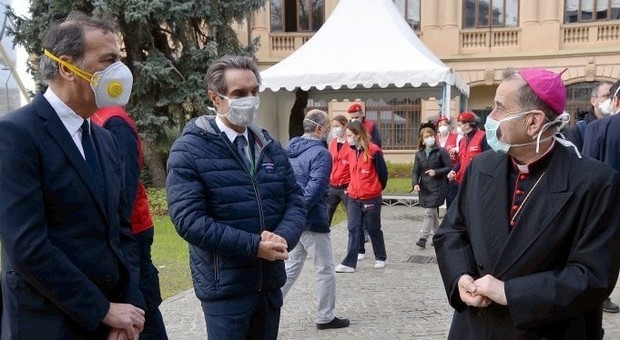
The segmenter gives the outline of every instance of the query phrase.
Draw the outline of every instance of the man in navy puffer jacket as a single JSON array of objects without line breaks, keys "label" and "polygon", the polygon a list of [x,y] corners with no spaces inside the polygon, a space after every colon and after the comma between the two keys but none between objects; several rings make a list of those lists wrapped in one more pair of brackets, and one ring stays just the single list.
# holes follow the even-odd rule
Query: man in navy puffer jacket
[{"label": "man in navy puffer jacket", "polygon": [[255,62],[248,58],[227,56],[216,60],[209,69],[205,78],[208,94],[215,107],[217,118],[202,116],[189,122],[180,138],[175,141],[168,160],[167,195],[170,215],[179,234],[190,244],[190,264],[196,295],[201,301],[207,325],[209,339],[276,339],[282,302],[281,288],[286,280],[283,260],[288,259],[288,251],[295,247],[302,232],[306,214],[302,193],[283,148],[253,122],[259,106],[258,93],[260,78]]},{"label": "man in navy puffer jacket", "polygon": [[336,296],[336,278],[333,259],[327,203],[328,190],[332,164],[331,156],[325,145],[325,141],[329,133],[330,120],[325,112],[318,110],[311,110],[307,114],[303,122],[304,135],[291,140],[287,149],[287,153],[300,186],[304,189],[304,198],[308,212],[302,236],[298,244],[290,253],[290,257],[285,263],[287,278],[286,283],[282,289],[285,297],[300,274],[308,254],[313,257],[316,275],[316,290],[318,305],[316,324],[317,329],[341,328],[349,326],[349,320],[336,317],[334,313]]}]

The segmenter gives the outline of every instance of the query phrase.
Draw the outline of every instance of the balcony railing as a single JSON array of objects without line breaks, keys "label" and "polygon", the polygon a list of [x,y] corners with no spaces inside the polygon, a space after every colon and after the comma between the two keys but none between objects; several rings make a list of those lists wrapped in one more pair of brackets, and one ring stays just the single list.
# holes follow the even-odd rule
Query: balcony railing
[{"label": "balcony railing", "polygon": [[[304,44],[313,36],[315,32],[272,32],[269,34],[270,38],[270,56],[276,58],[284,58],[291,54]],[[419,31],[414,32],[420,37],[422,33]]]},{"label": "balcony railing", "polygon": [[485,50],[498,48],[500,49],[515,50],[519,48],[520,28],[494,28],[492,29],[469,29],[461,31],[461,52],[465,53],[478,52]]},{"label": "balcony railing", "polygon": [[276,33],[272,32],[270,35],[270,51],[272,56],[277,57],[285,57],[289,55],[300,47],[308,41],[314,34],[314,32],[300,33],[301,32],[281,33]]},{"label": "balcony railing", "polygon": [[587,45],[594,46],[620,42],[620,21],[612,21],[610,22],[595,22],[591,23],[569,24],[563,25],[561,28],[562,40],[562,48],[571,48],[580,47],[583,45]]}]

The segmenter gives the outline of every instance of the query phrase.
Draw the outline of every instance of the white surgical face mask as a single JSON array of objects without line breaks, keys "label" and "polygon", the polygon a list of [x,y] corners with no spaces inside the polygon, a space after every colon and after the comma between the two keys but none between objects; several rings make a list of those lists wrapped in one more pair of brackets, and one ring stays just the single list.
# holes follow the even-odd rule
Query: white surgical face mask
[{"label": "white surgical face mask", "polygon": [[230,98],[220,94],[217,95],[227,100],[229,107],[228,113],[216,113],[220,116],[226,117],[233,125],[245,127],[249,126],[257,116],[260,103],[259,97],[253,96],[249,96],[238,98]]},{"label": "white surgical face mask", "polygon": [[356,140],[352,137],[347,137],[347,141],[349,145],[353,146],[357,146],[357,144]]},{"label": "white surgical face mask", "polygon": [[341,127],[333,127],[331,130],[332,135],[335,137],[340,137],[344,131],[345,130]]},{"label": "white surgical face mask", "polygon": [[456,130],[459,135],[463,135],[466,134],[466,133],[461,126],[458,126]]},{"label": "white surgical face mask", "polygon": [[490,116],[487,117],[485,124],[485,133],[487,142],[492,149],[497,152],[501,152],[506,153],[513,145],[507,143],[500,140],[497,133],[499,129],[502,122],[515,119],[523,116],[528,114],[530,111],[518,113],[505,117],[499,121],[494,119]]},{"label": "white surgical face mask", "polygon": [[598,107],[603,115],[607,116],[611,114],[612,114],[612,100],[613,99],[609,98],[607,99],[598,105]]},{"label": "white surgical face mask", "polygon": [[118,61],[110,65],[103,70],[96,72],[92,74],[74,65],[60,59],[55,56],[45,49],[44,54],[51,59],[67,67],[79,77],[89,82],[94,94],[96,105],[99,109],[112,106],[123,106],[127,104],[131,93],[133,82],[133,77],[130,70],[122,62]]},{"label": "white surgical face mask", "polygon": [[434,146],[435,144],[435,137],[428,137],[424,138],[424,143],[427,148],[430,148]]},{"label": "white surgical face mask", "polygon": [[[542,133],[554,124],[560,123],[556,129],[558,132],[567,124],[570,117],[567,113],[560,114],[554,121],[546,122],[540,130],[535,141],[518,144],[509,144],[499,140],[497,133],[502,122],[518,118],[528,114],[532,111],[527,111],[518,113],[505,117],[498,121],[489,116],[487,118],[485,125],[485,133],[487,142],[492,149],[497,152],[507,153],[510,148],[536,144],[536,153],[540,152],[539,151],[541,141],[545,141],[554,137],[553,135],[541,140]],[[559,142],[565,146],[565,143],[556,137],[555,139]]]},{"label": "white surgical face mask", "polygon": [[448,134],[449,130],[448,126],[444,125],[442,125],[438,127],[438,130],[441,135],[444,136]]}]

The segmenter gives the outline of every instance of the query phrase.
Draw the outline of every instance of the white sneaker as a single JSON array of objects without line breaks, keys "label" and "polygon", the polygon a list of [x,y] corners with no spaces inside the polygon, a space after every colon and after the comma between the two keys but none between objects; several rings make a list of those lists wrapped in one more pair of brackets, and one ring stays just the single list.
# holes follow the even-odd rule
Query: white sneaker
[{"label": "white sneaker", "polygon": [[341,264],[340,264],[335,267],[335,272],[340,273],[353,273],[357,270],[355,268],[351,267]]},{"label": "white sneaker", "polygon": [[386,262],[385,261],[377,260],[375,263],[375,268],[384,268],[386,266]]},{"label": "white sneaker", "polygon": [[364,259],[365,258],[365,254],[362,253],[358,253],[357,258],[358,261],[360,261]]}]

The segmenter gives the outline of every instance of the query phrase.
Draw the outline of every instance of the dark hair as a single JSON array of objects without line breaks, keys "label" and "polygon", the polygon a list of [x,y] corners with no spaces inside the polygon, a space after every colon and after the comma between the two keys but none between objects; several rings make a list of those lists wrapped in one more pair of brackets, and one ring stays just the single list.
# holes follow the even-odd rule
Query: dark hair
[{"label": "dark hair", "polygon": [[434,129],[429,126],[424,126],[426,127],[422,127],[419,132],[419,149],[422,149],[426,147],[424,141],[423,134],[427,132],[431,133],[434,136],[436,136],[436,132],[435,129]]},{"label": "dark hair", "polygon": [[256,77],[259,86],[261,82],[260,74],[258,70],[256,62],[251,58],[243,56],[236,56],[226,55],[216,60],[210,65],[204,78],[205,86],[207,90],[210,90],[219,94],[226,95],[227,91],[225,77],[225,71],[229,69],[236,69],[252,71]]},{"label": "dark hair", "polygon": [[[63,20],[55,22],[46,32],[43,39],[42,44],[43,49],[47,50],[57,57],[66,56],[70,58],[73,64],[78,64],[82,59],[84,55],[85,49],[84,33],[86,28],[91,29],[97,29],[107,33],[114,33],[115,29],[112,25],[105,21],[91,17],[79,11],[73,11]],[[43,54],[40,60],[39,71],[43,80],[52,80],[56,78],[58,74],[58,63]]]},{"label": "dark hair", "polygon": [[427,128],[429,128],[433,130],[433,132],[436,132],[436,125],[430,121],[427,122],[423,123],[422,123],[419,128],[419,132],[421,133],[422,129]]}]

